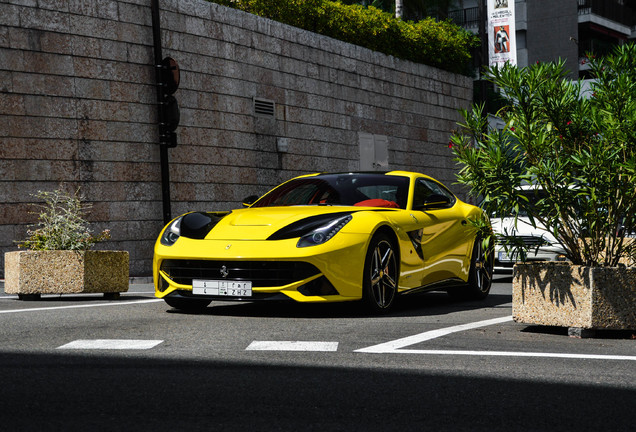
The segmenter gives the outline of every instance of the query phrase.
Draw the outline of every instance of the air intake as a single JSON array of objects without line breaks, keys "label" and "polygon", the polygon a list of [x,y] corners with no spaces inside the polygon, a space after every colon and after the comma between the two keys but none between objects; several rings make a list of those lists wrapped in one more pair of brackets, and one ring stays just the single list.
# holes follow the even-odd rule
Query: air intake
[{"label": "air intake", "polygon": [[255,115],[264,117],[273,118],[275,117],[275,101],[255,97],[253,100],[254,112]]}]

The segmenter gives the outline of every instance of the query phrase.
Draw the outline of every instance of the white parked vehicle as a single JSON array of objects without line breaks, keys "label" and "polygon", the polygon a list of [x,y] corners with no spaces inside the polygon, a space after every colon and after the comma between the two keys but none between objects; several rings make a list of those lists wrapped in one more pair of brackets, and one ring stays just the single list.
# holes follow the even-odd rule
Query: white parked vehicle
[{"label": "white parked vehicle", "polygon": [[491,222],[494,232],[498,234],[516,237],[508,242],[508,248],[504,243],[506,239],[499,239],[495,246],[495,271],[511,271],[515,262],[522,260],[519,251],[512,246],[521,242],[526,246],[526,261],[560,261],[565,260],[565,251],[561,245],[553,235],[542,226],[533,227],[527,217],[518,217],[516,226],[512,217],[498,218],[491,218]]},{"label": "white parked vehicle", "polygon": [[[500,236],[495,244],[495,271],[511,271],[516,261],[562,261],[566,259],[564,249],[555,236],[542,225],[538,223],[534,227],[528,217],[520,214],[515,221],[515,217],[499,217],[495,215],[491,216],[491,223],[494,232]],[[521,186],[531,202],[535,200],[539,191],[533,186]],[[521,255],[520,245],[525,246],[525,258]]]}]

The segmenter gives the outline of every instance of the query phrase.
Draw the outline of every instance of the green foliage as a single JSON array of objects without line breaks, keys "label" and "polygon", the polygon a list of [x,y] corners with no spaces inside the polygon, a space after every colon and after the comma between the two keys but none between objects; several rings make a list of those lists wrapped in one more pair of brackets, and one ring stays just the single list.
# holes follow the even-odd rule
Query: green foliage
[{"label": "green foliage", "polygon": [[[458,4],[458,0],[403,0],[403,17],[408,19],[419,20],[426,16],[430,16],[438,18],[443,17],[448,17],[449,11],[459,8]],[[394,15],[395,12],[396,0],[337,0],[345,4],[360,4],[364,6],[372,6]]]},{"label": "green foliage", "polygon": [[336,0],[342,3],[348,5],[358,4],[366,7],[371,6],[389,13],[394,14],[395,12],[395,0]]},{"label": "green foliage", "polygon": [[[565,248],[568,257],[574,264],[613,266],[635,254],[636,243],[624,238],[636,229],[636,44],[627,44],[616,48],[613,54],[602,59],[589,58],[592,74],[596,80],[587,94],[582,89],[582,83],[568,80],[563,62],[538,64],[522,69],[508,65],[488,70],[488,77],[500,90],[508,103],[497,114],[507,123],[504,131],[488,130],[486,115],[480,105],[462,113],[464,120],[460,130],[453,134],[451,142],[456,159],[461,166],[457,181],[468,186],[472,195],[484,197],[483,207],[490,214],[518,215],[527,213],[533,224],[540,223],[552,232]],[[525,184],[537,185],[546,195],[533,205],[520,193],[519,186]]]},{"label": "green foliage", "polygon": [[87,250],[99,242],[110,238],[110,232],[106,230],[96,236],[93,236],[87,222],[83,217],[83,213],[91,207],[83,204],[77,192],[73,195],[68,194],[60,190],[51,192],[41,191],[32,196],[38,199],[44,200],[46,204],[33,204],[41,209],[40,213],[32,212],[39,215],[37,229],[27,231],[28,238],[18,243],[18,247],[33,250]]},{"label": "green foliage", "polygon": [[346,5],[339,2],[324,0],[214,0],[214,2],[239,9],[291,25],[400,58],[441,68],[452,72],[470,74],[470,48],[477,43],[476,37],[449,21],[437,22],[431,17],[418,22],[404,21],[395,18],[390,14],[372,6]]}]

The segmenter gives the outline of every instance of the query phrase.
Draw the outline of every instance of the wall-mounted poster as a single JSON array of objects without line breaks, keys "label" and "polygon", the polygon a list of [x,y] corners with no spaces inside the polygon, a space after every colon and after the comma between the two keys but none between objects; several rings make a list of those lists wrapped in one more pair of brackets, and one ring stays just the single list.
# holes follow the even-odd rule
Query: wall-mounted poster
[{"label": "wall-mounted poster", "polygon": [[487,22],[489,53],[489,66],[502,65],[508,62],[513,65],[517,64],[515,37],[515,12],[514,10],[515,0],[488,0],[487,5],[487,12],[488,18]]}]

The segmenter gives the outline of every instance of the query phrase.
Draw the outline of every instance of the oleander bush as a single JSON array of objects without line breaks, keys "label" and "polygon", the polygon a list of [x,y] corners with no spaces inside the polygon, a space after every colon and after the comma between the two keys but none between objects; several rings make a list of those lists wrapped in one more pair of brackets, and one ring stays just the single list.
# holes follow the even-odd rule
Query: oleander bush
[{"label": "oleander bush", "polygon": [[[573,264],[592,266],[613,266],[633,262],[636,255],[636,125],[636,44],[630,43],[615,48],[611,55],[601,58],[587,55],[593,79],[588,90],[581,81],[571,81],[563,62],[538,63],[525,68],[508,65],[490,68],[486,75],[500,90],[507,103],[497,114],[507,124],[504,130],[489,129],[486,115],[481,104],[462,112],[464,121],[453,135],[450,144],[460,167],[458,182],[467,186],[474,197],[483,197],[483,208],[490,214],[518,216],[526,212],[533,224],[541,224],[553,233],[565,249],[567,257]],[[535,204],[529,201],[518,188],[523,184],[536,186],[543,194]]]},{"label": "oleander bush", "polygon": [[470,48],[478,44],[478,40],[474,35],[449,21],[439,22],[430,17],[418,22],[400,20],[385,12],[372,6],[346,5],[339,2],[326,0],[208,0],[294,26],[410,61],[429,65],[453,72],[467,75],[471,73],[471,61]]}]

